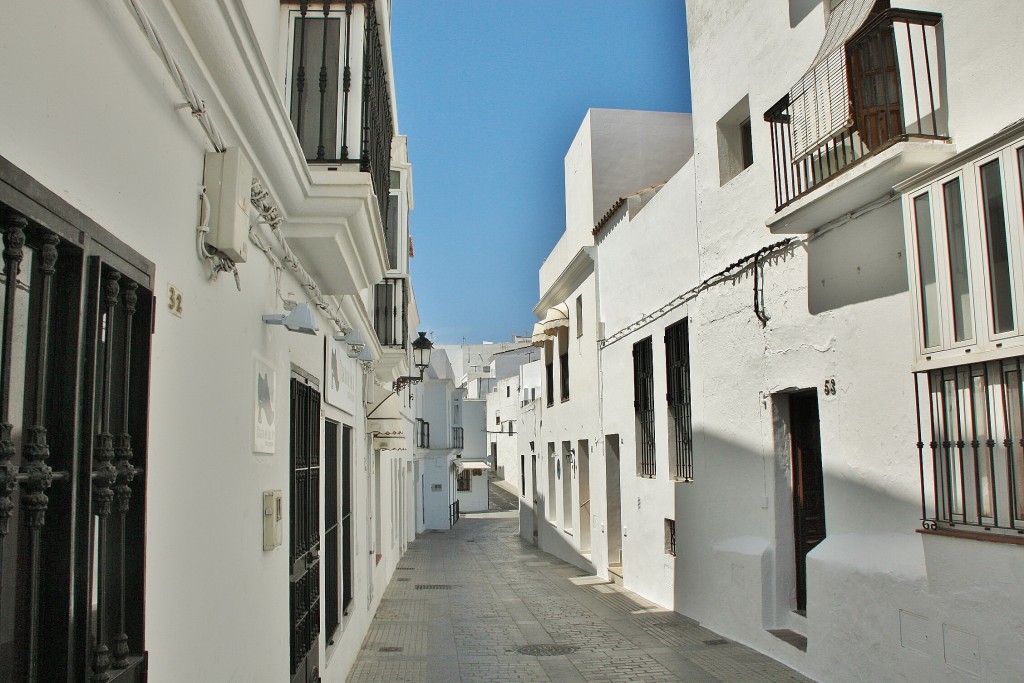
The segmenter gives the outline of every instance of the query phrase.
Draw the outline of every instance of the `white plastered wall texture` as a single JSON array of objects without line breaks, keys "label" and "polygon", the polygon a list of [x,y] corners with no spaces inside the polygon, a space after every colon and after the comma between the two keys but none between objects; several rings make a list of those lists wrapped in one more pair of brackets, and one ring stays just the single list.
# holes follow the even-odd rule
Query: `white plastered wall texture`
[{"label": "white plastered wall texture", "polygon": [[[1019,581],[1008,581],[1007,548],[996,544],[948,539],[924,539],[917,533],[920,497],[911,373],[912,339],[901,216],[895,204],[852,222],[764,266],[765,306],[771,318],[763,330],[752,311],[752,284],[749,274],[702,294],[690,310],[694,402],[704,408],[695,425],[695,483],[679,487],[676,499],[677,539],[676,608],[729,637],[745,642],[816,678],[830,680],[916,680],[963,675],[944,662],[943,630],[954,629],[979,642],[979,675],[988,681],[1012,678],[1020,672],[1019,646],[1012,643],[1024,597]],[[771,150],[767,124],[754,124],[754,164],[720,188],[715,125],[736,101],[749,94],[753,117],[771,107],[799,77],[821,41],[825,15],[819,5],[792,28],[785,4],[687,2],[694,120],[701,274],[706,275],[774,240],[763,224],[773,214]],[[1021,85],[1004,75],[1018,68],[1007,61],[1015,40],[1007,26],[1020,24],[1021,9],[995,2],[963,3],[937,1],[899,3],[902,7],[942,12],[950,129],[957,149],[971,145],[1020,116]],[[835,379],[836,395],[818,394],[828,536],[809,556],[807,620],[792,615],[792,520],[785,421],[786,391],[820,387],[825,379]],[[901,611],[923,618],[918,627],[929,634],[924,653],[901,645]],[[793,628],[811,637],[806,654],[772,638],[765,628]]]},{"label": "white plastered wall texture", "polygon": [[[307,337],[263,324],[262,314],[281,311],[272,267],[250,244],[248,263],[240,266],[242,292],[237,292],[229,275],[212,284],[196,256],[195,231],[199,218],[198,189],[203,180],[204,154],[211,149],[190,115],[175,108],[180,98],[123,2],[107,1],[54,7],[34,2],[7,8],[0,29],[0,81],[6,96],[20,103],[0,115],[0,145],[4,156],[155,264],[156,317],[151,360],[151,393],[147,490],[146,633],[150,681],[219,680],[276,681],[289,677],[288,536],[276,551],[262,551],[262,491],[280,489],[289,496],[289,377],[292,363],[323,381],[323,336]],[[369,449],[362,413],[349,417],[332,410],[329,415],[353,425],[354,555],[355,608],[344,624],[323,674],[326,680],[344,680],[396,558],[392,557],[375,569],[373,601],[368,600],[371,578],[366,564],[369,497],[365,486]],[[254,362],[259,359],[276,370],[277,453],[262,456],[252,453]],[[263,40],[275,41],[279,7],[264,5],[252,20]],[[184,293],[183,318],[172,317],[163,301],[169,283]],[[173,37],[164,2],[146,2],[158,25]],[[183,43],[168,39],[188,70],[195,70]],[[230,145],[240,142],[225,117],[219,121]],[[301,293],[299,284],[285,273],[281,291]],[[365,375],[349,360],[356,383]],[[326,317],[317,318],[322,331],[330,328]],[[224,657],[224,652],[246,652],[246,657]],[[381,505],[390,525],[390,503]],[[394,490],[387,477],[381,490]],[[213,106],[215,93],[203,92]]]}]

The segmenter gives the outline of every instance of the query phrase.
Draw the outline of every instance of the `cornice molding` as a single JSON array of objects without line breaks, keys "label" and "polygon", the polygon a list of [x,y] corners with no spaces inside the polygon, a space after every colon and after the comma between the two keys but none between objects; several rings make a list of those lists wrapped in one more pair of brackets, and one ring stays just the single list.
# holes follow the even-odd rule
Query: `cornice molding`
[{"label": "cornice molding", "polygon": [[535,306],[533,312],[538,319],[542,319],[549,309],[563,302],[594,270],[594,256],[595,247],[590,246],[581,248],[546,291]]}]

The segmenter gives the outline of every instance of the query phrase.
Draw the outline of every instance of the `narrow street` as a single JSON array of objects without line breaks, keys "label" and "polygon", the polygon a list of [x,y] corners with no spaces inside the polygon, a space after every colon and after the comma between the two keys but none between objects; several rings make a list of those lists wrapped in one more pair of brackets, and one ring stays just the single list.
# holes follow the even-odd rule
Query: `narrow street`
[{"label": "narrow street", "polygon": [[519,538],[517,513],[510,511],[465,515],[451,531],[425,533],[411,544],[383,598],[349,679],[351,683],[454,681],[475,682],[687,681],[695,683],[723,681],[808,681],[787,667],[702,627],[696,623],[531,547]]}]

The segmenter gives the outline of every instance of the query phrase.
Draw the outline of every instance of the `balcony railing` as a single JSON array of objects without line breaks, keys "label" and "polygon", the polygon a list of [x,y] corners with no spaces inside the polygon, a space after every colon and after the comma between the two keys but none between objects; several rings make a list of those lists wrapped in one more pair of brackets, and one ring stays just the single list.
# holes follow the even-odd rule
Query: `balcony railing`
[{"label": "balcony railing", "polygon": [[[334,2],[299,2],[293,28],[290,106],[290,116],[308,164],[359,164],[359,170],[370,174],[383,225],[387,225],[390,177],[391,142],[394,134],[387,72],[374,0],[346,0]],[[355,4],[364,7],[364,33],[360,98],[353,98],[352,53],[361,43],[352,39]],[[359,144],[359,157],[353,157],[349,147]],[[358,124],[354,120],[357,112],[360,117]]]},{"label": "balcony railing", "polygon": [[385,278],[383,282],[379,283],[375,286],[374,309],[374,325],[380,344],[386,347],[405,347],[408,340],[408,281],[403,278]]},{"label": "balcony railing", "polygon": [[452,449],[459,449],[463,448],[464,440],[464,431],[462,427],[452,427]]},{"label": "balcony railing", "polygon": [[[795,154],[793,105],[789,93],[763,115],[771,130],[777,211],[836,176],[891,145],[912,139],[941,140],[948,138],[943,89],[939,77],[939,42],[934,28],[941,20],[941,14],[897,9],[891,9],[879,13],[851,38],[844,49],[849,84],[847,106],[852,124],[807,150]],[[811,108],[824,109],[832,105],[819,93],[810,104]]]}]

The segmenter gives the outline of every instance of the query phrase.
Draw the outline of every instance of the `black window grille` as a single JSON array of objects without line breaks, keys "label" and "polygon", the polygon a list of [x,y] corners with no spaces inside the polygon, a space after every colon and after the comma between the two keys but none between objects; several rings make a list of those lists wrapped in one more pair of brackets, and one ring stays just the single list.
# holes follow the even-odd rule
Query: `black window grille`
[{"label": "black window grille", "polygon": [[[290,118],[306,158],[309,163],[339,164],[358,163],[361,171],[370,173],[383,227],[388,226],[390,187],[390,166],[393,123],[388,81],[375,2],[360,0],[315,3],[286,0],[283,4],[298,5],[292,36],[292,65],[290,71]],[[352,100],[353,86],[352,57],[360,42],[352,40],[353,14],[357,5],[365,12],[360,103]],[[351,121],[356,114],[360,117],[357,141]],[[359,145],[359,156],[353,158],[350,147]]]},{"label": "black window grille", "polygon": [[639,476],[653,478],[656,474],[655,447],[655,421],[654,414],[652,339],[648,337],[634,344],[633,349],[634,381],[634,399],[637,451],[637,472]]},{"label": "black window grille", "polygon": [[952,367],[917,373],[916,378],[923,527],[930,530],[960,528],[971,531],[1024,534],[1024,364],[1021,357]]},{"label": "black window grille", "polygon": [[420,448],[430,448],[430,423],[417,417],[416,446]]},{"label": "black window grille", "polygon": [[144,577],[150,339],[152,327],[153,265],[4,159],[0,158],[0,231],[3,240],[0,318],[0,681],[146,681]]},{"label": "black window grille", "polygon": [[686,481],[693,481],[690,372],[688,337],[688,319],[683,320],[667,328],[665,338],[668,392],[667,397],[671,437],[670,444],[673,451],[673,464],[672,477]]},{"label": "black window grille", "polygon": [[671,556],[676,556],[676,533],[675,520],[669,519],[665,519],[665,553]]},{"label": "black window grille", "polygon": [[340,622],[339,585],[340,553],[339,495],[340,491],[339,469],[340,459],[340,424],[328,420],[325,421],[324,482],[325,499],[324,504],[324,623],[326,637],[329,643],[333,641],[334,633]]},{"label": "black window grille", "polygon": [[563,402],[568,401],[570,397],[569,386],[569,353],[563,353],[560,357],[560,371],[561,401]]},{"label": "black window grille", "polygon": [[471,487],[471,470],[463,470],[457,474],[457,491],[470,491]]},{"label": "black window grille", "polygon": [[292,470],[290,504],[291,570],[290,581],[291,668],[293,680],[305,681],[311,671],[318,666],[319,653],[318,636],[320,631],[319,558],[320,535],[319,531],[320,429],[320,393],[305,376],[293,376],[291,382],[290,458]]},{"label": "black window grille", "polygon": [[453,427],[452,432],[452,448],[463,448],[464,438],[464,433],[462,427]]},{"label": "black window grille", "polygon": [[545,369],[546,375],[546,403],[548,407],[553,406],[554,402],[554,385],[553,362],[548,362]]},{"label": "black window grille", "polygon": [[352,477],[352,439],[353,427],[343,424],[342,431],[341,454],[340,503],[341,525],[341,587],[342,591],[341,602],[342,615],[348,615],[353,605],[354,597],[354,586],[353,551],[354,537],[352,523],[353,500]]},{"label": "black window grille", "polygon": [[405,278],[397,277],[388,277],[382,282],[375,285],[374,308],[374,326],[378,339],[383,346],[404,348],[408,340],[408,283]]}]

